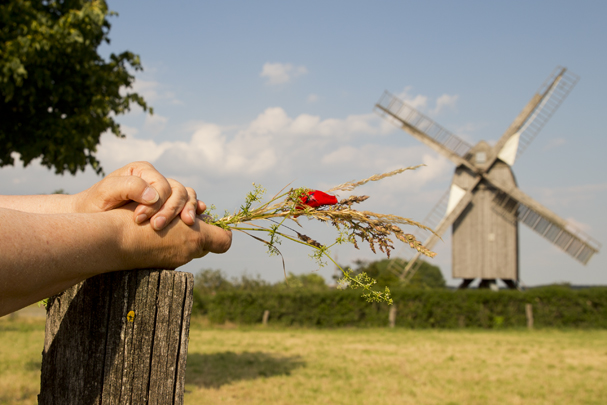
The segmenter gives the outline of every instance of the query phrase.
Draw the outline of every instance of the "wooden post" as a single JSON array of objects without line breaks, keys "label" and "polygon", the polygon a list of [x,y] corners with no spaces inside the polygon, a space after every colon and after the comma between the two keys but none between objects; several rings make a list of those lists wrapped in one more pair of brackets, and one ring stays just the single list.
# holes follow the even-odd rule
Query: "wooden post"
[{"label": "wooden post", "polygon": [[193,301],[193,277],[191,273],[162,270],[139,270],[103,274],[84,281],[49,300],[41,377],[41,390],[38,399],[40,405],[99,404],[182,404],[183,400],[190,317]]},{"label": "wooden post", "polygon": [[394,328],[396,319],[397,310],[395,305],[391,305],[390,307],[389,316],[389,326],[390,328]]},{"label": "wooden post", "polygon": [[270,312],[269,310],[265,310],[263,314],[262,323],[265,327],[267,325],[269,317]]},{"label": "wooden post", "polygon": [[525,307],[526,312],[527,324],[528,329],[532,330],[534,328],[534,324],[533,313],[532,304],[528,303],[527,303]]}]

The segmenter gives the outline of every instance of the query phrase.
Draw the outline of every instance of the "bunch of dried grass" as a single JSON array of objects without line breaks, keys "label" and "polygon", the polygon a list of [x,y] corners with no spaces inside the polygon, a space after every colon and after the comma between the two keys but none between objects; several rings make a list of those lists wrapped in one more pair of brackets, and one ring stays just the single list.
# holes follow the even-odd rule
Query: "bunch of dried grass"
[{"label": "bunch of dried grass", "polygon": [[[261,186],[254,184],[254,190],[248,194],[244,205],[232,214],[227,213],[221,218],[211,214],[208,218],[209,223],[227,229],[243,232],[266,245],[270,254],[281,254],[276,246],[280,237],[305,245],[313,249],[312,256],[322,265],[322,259],[326,257],[342,271],[343,277],[340,281],[340,285],[364,289],[363,297],[372,302],[385,302],[392,304],[388,287],[382,292],[371,289],[376,282],[364,273],[353,276],[351,272],[340,267],[330,255],[329,249],[337,244],[351,243],[358,249],[358,242],[366,242],[374,253],[378,250],[389,256],[394,247],[392,236],[426,256],[434,257],[435,253],[426,248],[411,234],[403,232],[399,225],[408,225],[433,231],[418,222],[400,216],[355,210],[352,206],[367,200],[368,196],[352,196],[338,201],[331,196],[331,203],[308,203],[309,196],[315,193],[326,195],[325,193],[305,188],[282,190],[267,202],[262,204],[262,198],[266,191]],[[302,227],[298,219],[301,216],[332,224],[338,234],[334,244],[326,246],[284,224],[287,219]],[[375,175],[363,180],[344,183],[328,190],[328,192],[351,191],[358,187],[371,181],[377,181],[420,167],[413,166],[378,175]],[[265,239],[254,236],[251,232],[265,232],[269,237]],[[259,225],[259,221],[268,221],[270,226]],[[258,207],[253,207],[253,203],[259,203]],[[297,235],[290,235],[289,230]]]}]

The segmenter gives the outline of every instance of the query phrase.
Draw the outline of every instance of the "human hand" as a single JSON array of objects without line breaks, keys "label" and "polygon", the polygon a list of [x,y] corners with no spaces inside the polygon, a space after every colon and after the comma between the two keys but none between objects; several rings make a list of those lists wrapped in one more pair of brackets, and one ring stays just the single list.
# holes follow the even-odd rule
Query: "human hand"
[{"label": "human hand", "polygon": [[104,212],[120,207],[132,201],[140,203],[133,212],[133,218],[138,225],[149,219],[153,228],[158,231],[163,229],[175,218],[179,215],[185,224],[192,226],[195,222],[195,217],[206,210],[206,205],[197,199],[196,192],[191,188],[185,187],[180,183],[172,179],[167,179],[161,174],[149,162],[133,162],[113,172],[90,188],[74,196],[76,200],[75,205],[75,212]]},{"label": "human hand", "polygon": [[232,233],[219,227],[208,224],[199,217],[195,217],[194,223],[190,226],[176,218],[160,231],[155,231],[149,223],[136,224],[131,220],[133,212],[137,210],[137,203],[132,202],[110,213],[118,225],[115,229],[120,229],[121,234],[119,238],[121,256],[124,262],[119,266],[124,269],[151,268],[158,268],[173,269],[187,263],[193,259],[202,257],[209,253],[224,253],[231,247]]}]

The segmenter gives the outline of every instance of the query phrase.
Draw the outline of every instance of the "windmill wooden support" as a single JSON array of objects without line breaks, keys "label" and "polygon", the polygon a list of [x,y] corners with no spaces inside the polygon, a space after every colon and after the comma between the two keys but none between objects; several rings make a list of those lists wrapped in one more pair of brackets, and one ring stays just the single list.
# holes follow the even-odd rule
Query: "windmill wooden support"
[{"label": "windmill wooden support", "polygon": [[[481,279],[480,287],[488,287],[501,278],[510,288],[517,288],[519,279],[518,232],[518,223],[522,222],[581,263],[586,264],[600,248],[599,243],[518,189],[511,167],[567,96],[579,79],[565,68],[557,67],[493,147],[484,141],[472,146],[392,94],[385,92],[375,107],[376,112],[449,159],[457,166],[450,189],[439,201],[423,223],[434,229],[437,234],[428,234],[424,245],[431,249],[442,234],[452,225],[452,277],[463,279],[460,288],[466,288],[476,279]],[[401,274],[403,278],[411,277],[421,263],[418,252],[412,259]]]},{"label": "windmill wooden support", "polygon": [[41,391],[38,398],[39,404],[83,405],[104,404],[182,404],[183,400],[190,316],[193,302],[193,277],[191,273],[162,270],[139,270],[103,274],[86,280],[49,300],[41,376]]}]

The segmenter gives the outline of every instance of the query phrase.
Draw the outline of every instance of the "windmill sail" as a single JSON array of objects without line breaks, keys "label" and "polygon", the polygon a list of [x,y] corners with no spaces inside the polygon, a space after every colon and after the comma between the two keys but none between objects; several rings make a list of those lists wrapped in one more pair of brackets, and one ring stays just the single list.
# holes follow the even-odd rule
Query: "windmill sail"
[{"label": "windmill sail", "polygon": [[[600,244],[522,192],[516,185],[511,166],[535,137],[571,91],[580,78],[558,66],[506,130],[493,147],[482,141],[473,147],[403,101],[386,91],[374,108],[377,113],[454,162],[457,166],[451,188],[422,223],[434,229],[434,234],[424,235],[424,245],[430,249],[447,229],[453,225],[452,275],[456,278],[464,278],[462,288],[466,288],[474,278],[485,280],[503,279],[512,288],[519,279],[518,252],[518,222],[521,222],[585,265],[600,248]],[[418,251],[400,274],[401,278],[410,279],[421,264]]]},{"label": "windmill sail", "polygon": [[472,146],[435,122],[406,103],[390,93],[386,91],[374,108],[378,114],[394,121],[408,129],[413,135],[422,136],[421,140],[426,143],[430,140],[429,145],[453,160],[458,164],[464,164],[469,165],[465,158]]},{"label": "windmill sail", "polygon": [[580,77],[570,72],[565,68],[557,67],[539,89],[536,94],[540,96],[541,100],[517,131],[512,135],[508,139],[499,152],[498,157],[511,166],[537,135],[549,119],[558,108],[573,88]]},{"label": "windmill sail", "polygon": [[555,220],[554,215],[536,203],[536,207],[532,208],[529,204],[524,204],[514,198],[507,193],[501,191],[496,194],[494,202],[497,209],[503,212],[516,213],[516,218],[521,222],[528,226],[533,230],[582,263],[585,264],[589,261],[593,254],[597,253],[600,248],[600,244],[584,233],[563,220]]}]

